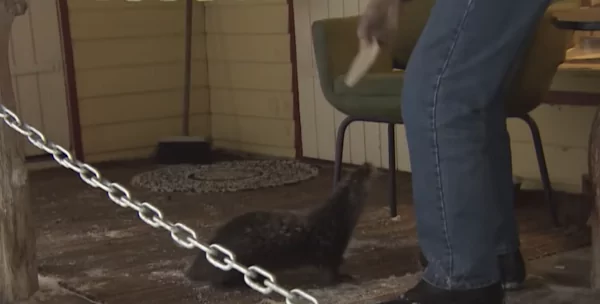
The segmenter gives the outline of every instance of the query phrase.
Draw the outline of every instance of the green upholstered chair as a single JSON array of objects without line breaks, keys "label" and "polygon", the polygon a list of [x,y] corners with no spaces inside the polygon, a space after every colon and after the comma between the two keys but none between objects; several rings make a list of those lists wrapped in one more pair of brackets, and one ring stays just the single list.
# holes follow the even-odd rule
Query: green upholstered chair
[{"label": "green upholstered chair", "polygon": [[[345,74],[358,50],[358,41],[356,35],[358,17],[349,17],[325,19],[316,21],[312,24],[312,36],[315,56],[321,88],[326,99],[334,108],[348,116],[338,127],[335,152],[334,184],[340,180],[344,135],[349,124],[355,121],[363,121],[384,123],[388,124],[389,167],[396,168],[394,124],[402,124],[400,95],[403,81],[403,71],[392,71],[394,60],[401,68],[405,66],[420,34],[425,25],[434,0],[409,1],[400,17],[399,31],[392,44],[394,50],[384,48],[368,73],[351,89],[344,84]],[[551,210],[552,219],[558,225],[556,207],[551,198],[552,191],[538,127],[529,114],[533,110],[541,103],[551,84],[558,66],[564,61],[568,34],[554,27],[551,23],[550,9],[542,19],[523,51],[519,64],[515,63],[515,76],[509,86],[506,97],[507,118],[519,118],[526,122],[531,131],[545,193],[545,198]],[[390,211],[392,217],[396,215],[396,191],[395,170],[390,170]]]}]

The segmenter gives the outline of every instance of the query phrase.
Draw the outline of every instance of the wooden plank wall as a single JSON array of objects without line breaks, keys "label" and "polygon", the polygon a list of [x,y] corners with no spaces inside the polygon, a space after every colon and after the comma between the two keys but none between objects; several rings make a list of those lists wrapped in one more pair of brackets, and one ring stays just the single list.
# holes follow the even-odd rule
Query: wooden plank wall
[{"label": "wooden plank wall", "polygon": [[288,6],[286,0],[254,0],[250,1],[228,0],[206,2],[206,20],[208,63],[208,71],[211,105],[211,129],[215,147],[276,156],[295,157],[292,82],[292,71],[290,53],[290,38],[288,26]]},{"label": "wooden plank wall", "polygon": [[[11,68],[13,86],[17,103],[17,111],[23,120],[45,134],[47,138],[68,149],[71,145],[65,80],[63,68],[63,60],[56,0],[30,1],[28,10],[25,15],[17,17],[13,24],[9,49],[9,61]],[[46,153],[25,140],[25,150],[26,156],[36,156]]]},{"label": "wooden plank wall", "polygon": [[[129,158],[149,155],[155,147],[158,140],[168,136],[181,135],[183,83],[184,33],[184,2],[144,1],[140,2],[68,0],[82,131],[83,147],[86,160],[93,161]],[[206,136],[210,134],[208,78],[206,58],[204,8],[203,3],[196,3],[194,11],[192,84],[191,105],[192,112],[190,132],[194,135]]]}]

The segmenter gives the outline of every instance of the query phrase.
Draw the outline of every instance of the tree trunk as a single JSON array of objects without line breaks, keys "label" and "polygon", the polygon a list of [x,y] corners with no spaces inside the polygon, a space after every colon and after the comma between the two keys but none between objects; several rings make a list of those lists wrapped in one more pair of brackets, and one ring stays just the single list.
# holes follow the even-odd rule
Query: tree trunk
[{"label": "tree trunk", "polygon": [[[24,164],[24,137],[0,121],[0,304],[6,304],[27,299],[38,289],[37,268],[35,250],[35,230],[29,200],[28,174]],[[8,56],[9,39],[13,21],[15,17],[23,14],[27,9],[27,2],[23,0],[0,0],[0,102],[7,108],[14,112],[16,107]]]}]

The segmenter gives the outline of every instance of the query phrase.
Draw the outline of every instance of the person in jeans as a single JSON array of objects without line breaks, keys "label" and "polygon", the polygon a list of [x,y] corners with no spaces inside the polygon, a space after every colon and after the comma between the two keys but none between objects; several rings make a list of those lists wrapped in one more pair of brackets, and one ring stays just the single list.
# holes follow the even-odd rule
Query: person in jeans
[{"label": "person in jeans", "polygon": [[[525,279],[525,267],[519,248],[518,230],[513,208],[513,192],[511,154],[502,94],[505,82],[530,35],[550,4],[550,0],[437,0],[431,10],[429,18],[407,64],[402,91],[402,108],[412,170],[413,192],[419,242],[423,255],[427,262],[421,279],[418,284],[388,304],[504,304],[505,289],[518,288]],[[393,28],[402,2],[420,0],[370,0],[357,28],[359,39],[384,40]]]}]

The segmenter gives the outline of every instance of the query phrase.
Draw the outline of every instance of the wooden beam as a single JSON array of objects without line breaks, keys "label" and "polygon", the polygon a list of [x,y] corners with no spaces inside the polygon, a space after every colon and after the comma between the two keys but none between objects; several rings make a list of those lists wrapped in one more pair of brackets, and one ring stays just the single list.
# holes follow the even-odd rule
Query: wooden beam
[{"label": "wooden beam", "polygon": [[600,93],[572,92],[550,91],[545,97],[542,103],[552,105],[561,105],[584,106],[600,106]]},{"label": "wooden beam", "polygon": [[589,222],[591,226],[592,248],[592,268],[590,281],[591,283],[591,288],[594,290],[600,290],[600,222],[597,212],[591,216]]},{"label": "wooden beam", "polygon": [[591,284],[592,289],[600,290],[600,107],[598,107],[595,114],[591,128],[589,140],[588,163],[588,171],[591,179],[591,183],[594,205],[593,203],[592,213],[588,222],[591,227],[592,235],[592,261]]},{"label": "wooden beam", "polygon": [[[35,249],[35,230],[29,200],[28,175],[24,163],[24,137],[2,122],[0,126],[0,304],[25,300],[38,290],[37,268]],[[0,102],[7,108],[14,112],[16,108],[16,103],[12,85],[12,81],[8,55],[9,39],[14,18],[25,13],[28,6],[26,0],[0,0]]]},{"label": "wooden beam", "polygon": [[[582,178],[582,190],[583,204],[593,206],[588,210],[588,219],[587,224],[591,229],[592,252],[590,284],[593,290],[600,289],[600,260],[597,259],[600,257],[600,225],[598,214],[596,210],[598,210],[596,204],[599,201],[597,193],[599,189],[594,183],[588,174],[585,174]],[[590,155],[592,155],[593,151],[590,151]],[[592,213],[589,213],[590,209]]]}]

